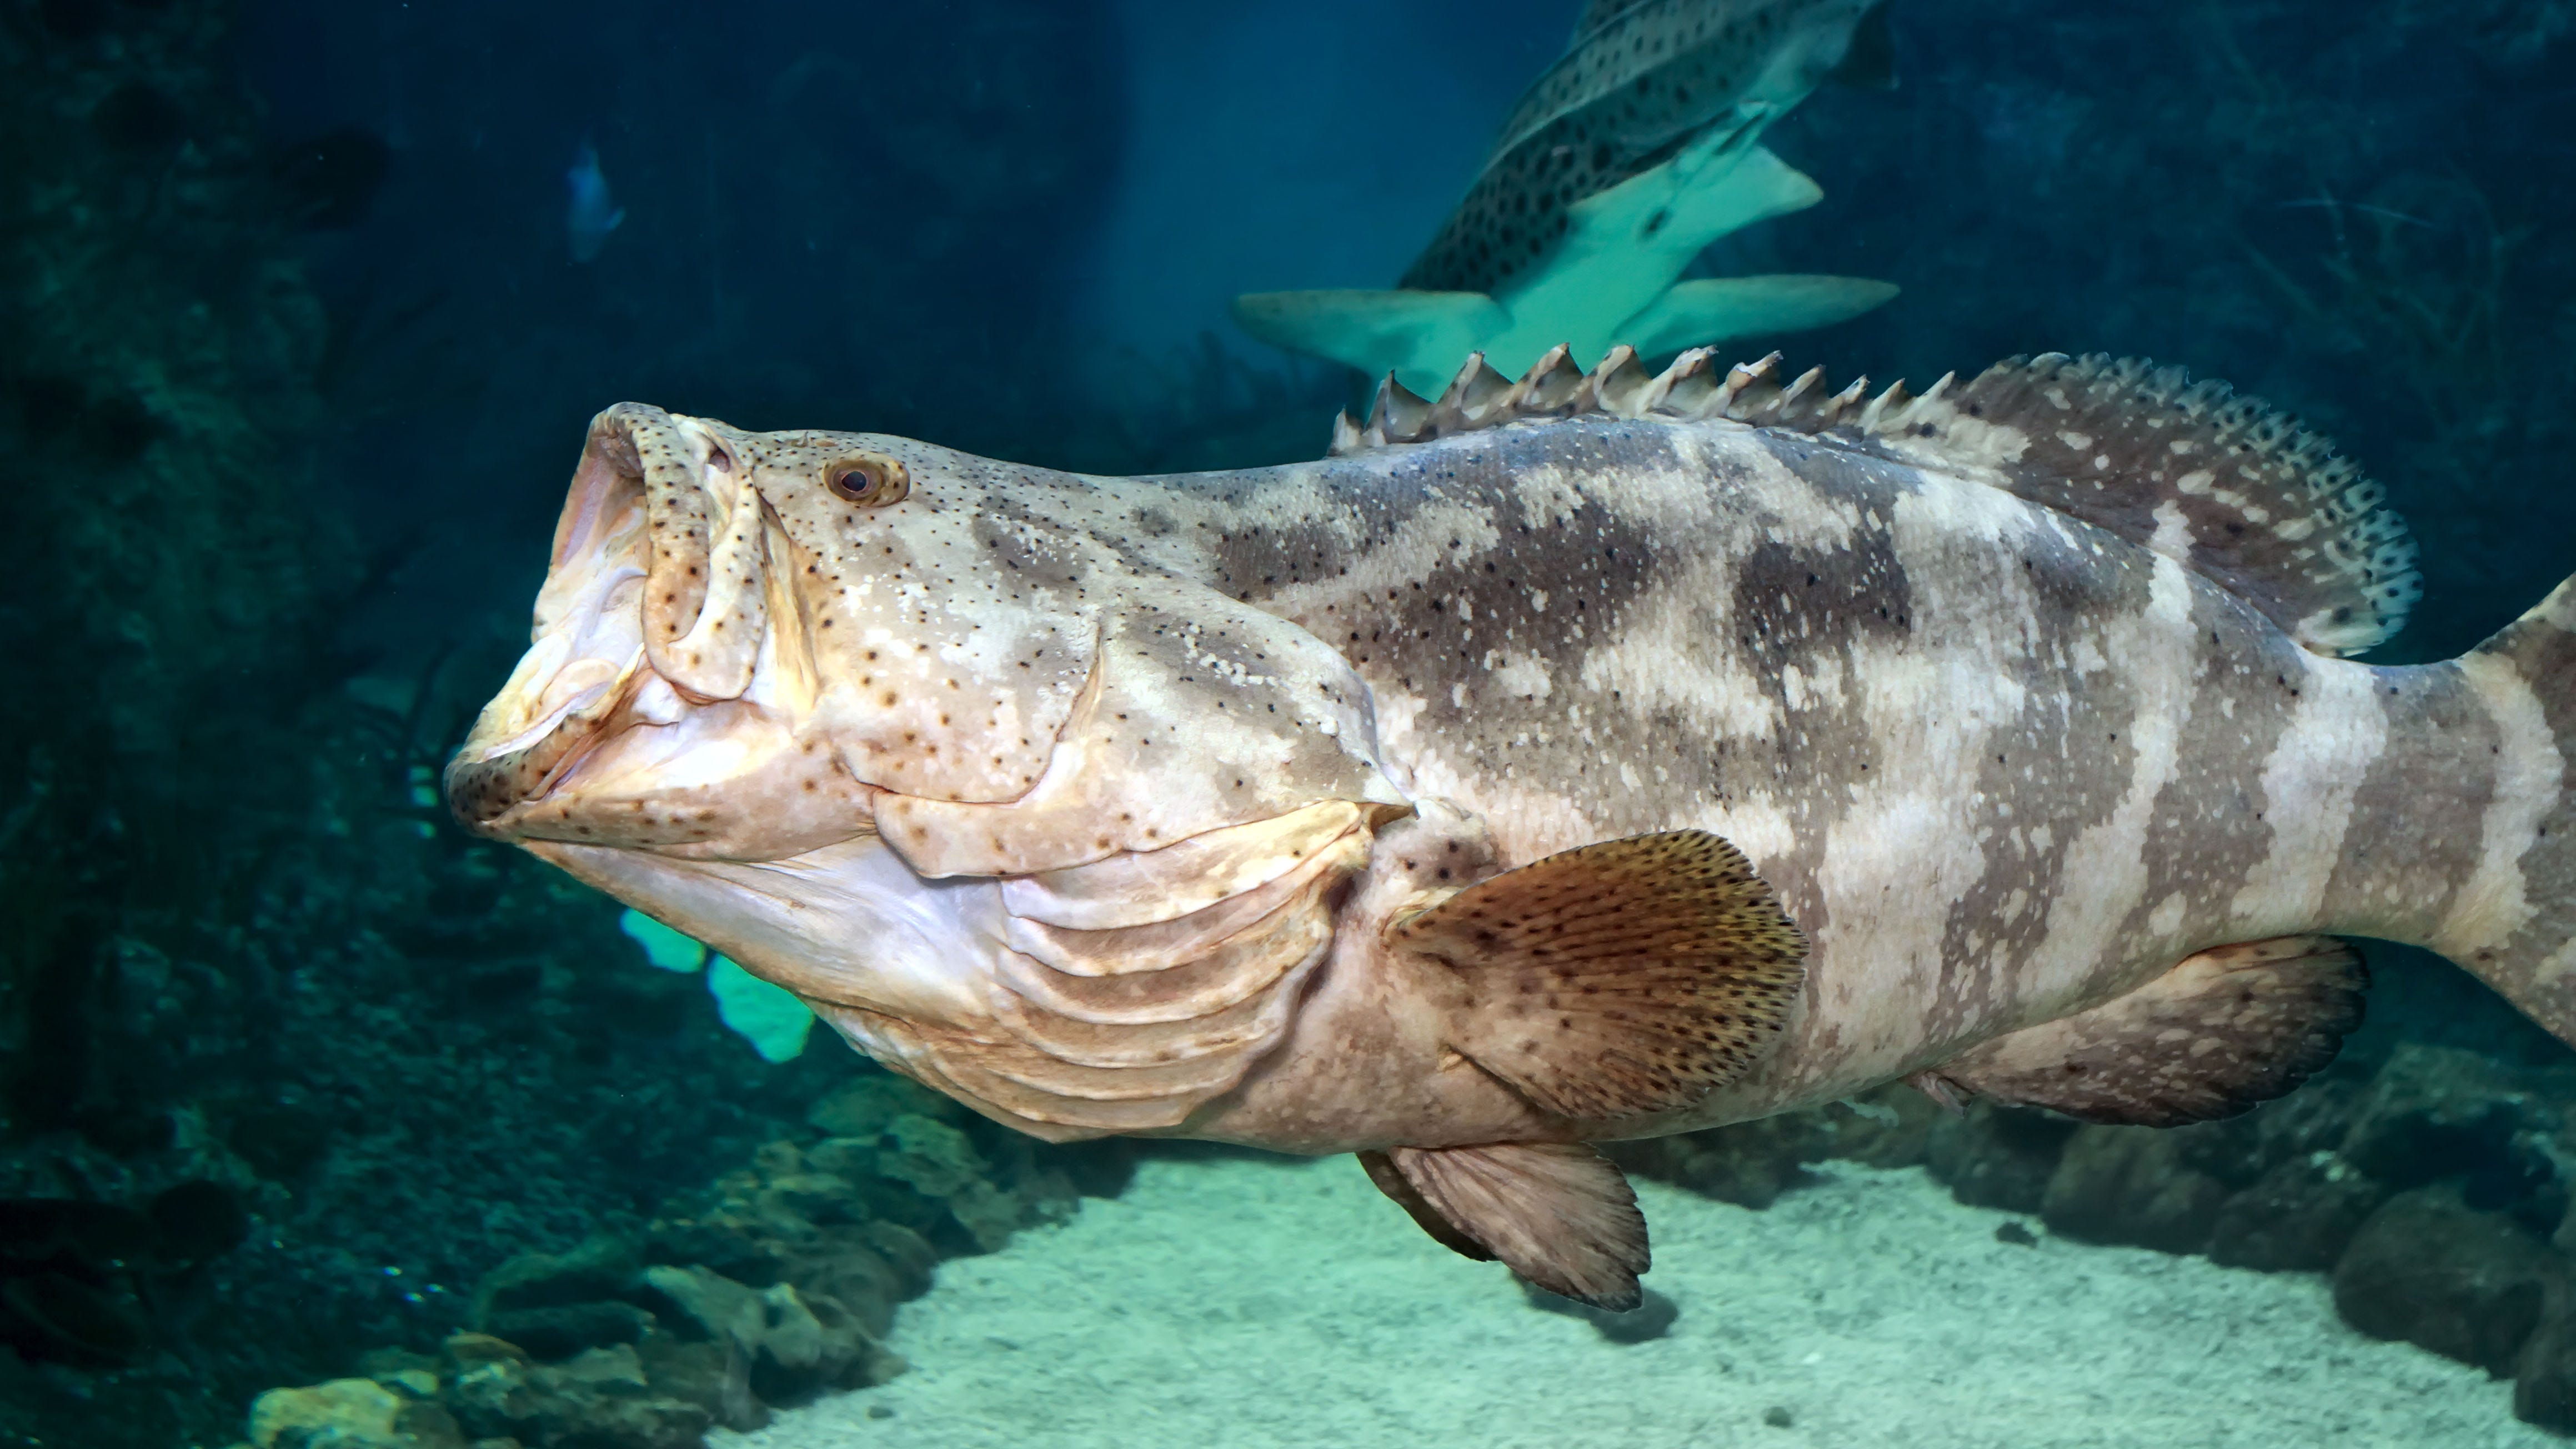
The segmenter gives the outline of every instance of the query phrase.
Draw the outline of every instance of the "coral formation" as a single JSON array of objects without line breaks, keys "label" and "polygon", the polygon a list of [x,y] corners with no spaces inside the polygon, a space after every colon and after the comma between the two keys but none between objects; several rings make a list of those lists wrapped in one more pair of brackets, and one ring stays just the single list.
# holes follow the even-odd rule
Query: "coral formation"
[{"label": "coral formation", "polygon": [[925,1290],[941,1256],[997,1249],[1018,1228],[1067,1216],[1082,1192],[1114,1192],[1124,1181],[1124,1159],[1098,1148],[1071,1152],[1015,1137],[906,1080],[872,1072],[844,1083],[807,1111],[807,1132],[763,1145],[749,1164],[630,1230],[596,1234],[566,1253],[519,1255],[484,1276],[473,1297],[473,1329],[450,1336],[436,1353],[376,1353],[368,1378],[269,1391],[253,1406],[249,1436],[258,1449],[302,1449],[326,1420],[349,1447],[402,1443],[399,1432],[436,1446],[449,1424],[476,1441],[510,1438],[531,1449],[687,1449],[712,1425],[745,1430],[766,1423],[769,1407],[884,1381],[904,1366],[883,1344],[897,1304]]}]

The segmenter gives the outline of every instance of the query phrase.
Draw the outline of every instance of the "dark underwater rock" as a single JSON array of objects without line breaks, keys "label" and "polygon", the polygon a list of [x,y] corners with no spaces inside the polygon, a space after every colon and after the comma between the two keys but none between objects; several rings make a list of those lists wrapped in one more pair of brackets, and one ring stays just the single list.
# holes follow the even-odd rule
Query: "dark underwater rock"
[{"label": "dark underwater rock", "polygon": [[1804,1176],[1804,1163],[1825,1158],[1829,1140],[1818,1113],[1795,1113],[1674,1136],[1604,1144],[1603,1153],[1625,1170],[1748,1208],[1766,1208]]},{"label": "dark underwater rock", "polygon": [[654,1313],[630,1300],[643,1288],[644,1263],[634,1243],[617,1235],[597,1234],[565,1255],[524,1254],[507,1261],[478,1284],[473,1322],[482,1331],[515,1345],[540,1361],[563,1361],[589,1349],[637,1342],[655,1324]]},{"label": "dark underwater rock", "polygon": [[2087,1126],[2078,1129],[2067,1141],[2042,1198],[2040,1213],[2052,1232],[2087,1241],[2148,1247],[2171,1253],[2195,1253],[2206,1246],[2228,1193],[2219,1179],[2184,1165],[2186,1144],[2173,1133],[2154,1128]]},{"label": "dark underwater rock", "polygon": [[2212,1260],[2223,1265],[2267,1271],[2332,1271],[2363,1222],[2392,1192],[2387,1185],[2358,1171],[2336,1154],[2321,1153],[2280,1162],[2252,1184],[2228,1198],[2219,1210],[2207,1249]]},{"label": "dark underwater rock", "polygon": [[786,1282],[757,1291],[704,1269],[653,1268],[648,1278],[708,1340],[731,1347],[743,1364],[751,1390],[764,1402],[796,1403],[824,1391],[868,1386],[891,1378],[904,1367],[838,1300],[819,1293],[808,1297]]},{"label": "dark underwater rock", "polygon": [[1882,1168],[1902,1168],[1924,1162],[1932,1131],[1949,1115],[1928,1096],[1906,1083],[1892,1083],[1853,1101],[1828,1108],[1821,1114],[1830,1133],[1830,1157]]},{"label": "dark underwater rock", "polygon": [[478,1284],[476,1314],[478,1321],[502,1312],[567,1306],[617,1298],[636,1287],[644,1266],[634,1244],[616,1235],[598,1233],[570,1252],[561,1255],[525,1254],[506,1261]]},{"label": "dark underwater rock", "polygon": [[464,1433],[447,1409],[368,1378],[336,1380],[306,1388],[273,1390],[260,1396],[249,1413],[248,1433],[253,1449],[468,1449]]},{"label": "dark underwater rock", "polygon": [[513,1437],[528,1449],[700,1449],[703,1433],[717,1421],[708,1407],[657,1391],[633,1345],[589,1349],[562,1365],[539,1365],[499,1356],[463,1369],[447,1385],[443,1400],[466,1433],[480,1438]]},{"label": "dark underwater rock", "polygon": [[2565,1276],[2565,1265],[2545,1244],[2506,1215],[2471,1210],[2450,1187],[2400,1192],[2366,1219],[2335,1267],[2333,1280],[2336,1306],[2348,1323],[2374,1337],[2403,1340],[2500,1375],[2511,1372],[2549,1297]]},{"label": "dark underwater rock", "polygon": [[137,1358],[149,1345],[149,1327],[139,1306],[128,1295],[66,1272],[46,1271],[0,1281],[0,1339],[41,1356],[82,1365],[121,1364]]},{"label": "dark underwater rock", "polygon": [[608,1300],[542,1307],[501,1310],[478,1319],[487,1332],[522,1347],[538,1361],[557,1361],[570,1358],[590,1348],[638,1343],[655,1324],[655,1314],[628,1302]]},{"label": "dark underwater rock", "polygon": [[2315,1078],[2286,1095],[2226,1120],[2170,1129],[2183,1147],[2180,1159],[2185,1165],[2214,1177],[2233,1190],[2246,1188],[2285,1162],[2339,1146],[2349,1131],[2364,1090],[2359,1081],[2338,1077]]},{"label": "dark underwater rock", "polygon": [[1925,1164],[1934,1177],[1949,1186],[1955,1199],[1963,1204],[2023,1213],[2039,1213],[2062,1151],[2078,1124],[2055,1115],[1981,1101],[1971,1104],[1963,1115],[1943,1118],[1932,1127],[1925,1144]]},{"label": "dark underwater rock", "polygon": [[[913,1085],[871,1073],[834,1090],[808,1114],[834,1136],[807,1144],[778,1139],[757,1149],[748,1164],[634,1231],[598,1233],[568,1253],[519,1255],[484,1277],[475,1294],[476,1333],[452,1336],[432,1391],[473,1435],[518,1438],[527,1449],[643,1449],[688,1443],[710,1423],[745,1430],[765,1424],[770,1406],[887,1381],[905,1367],[881,1342],[899,1303],[926,1290],[942,1253],[988,1251],[1020,1227],[1062,1216],[1074,1198],[1062,1151],[1000,1133]],[[386,1357],[383,1378],[419,1376],[418,1366]]]},{"label": "dark underwater rock", "polygon": [[231,1251],[247,1236],[252,1222],[238,1195],[218,1182],[194,1180],[176,1184],[153,1197],[146,1211],[160,1238],[159,1251],[166,1260],[181,1264],[201,1262]]},{"label": "dark underwater rock", "polygon": [[2404,1189],[2445,1177],[2495,1171],[2510,1158],[2514,1135],[2526,1125],[2530,1101],[2516,1077],[2481,1055],[2456,1048],[2410,1043],[2400,1045],[2367,1087],[2341,1148],[2344,1157],[2366,1173]]},{"label": "dark underwater rock", "polygon": [[2576,1434],[2576,1307],[2557,1294],[2523,1347],[2515,1366],[2514,1413],[2522,1420],[2564,1434]]}]

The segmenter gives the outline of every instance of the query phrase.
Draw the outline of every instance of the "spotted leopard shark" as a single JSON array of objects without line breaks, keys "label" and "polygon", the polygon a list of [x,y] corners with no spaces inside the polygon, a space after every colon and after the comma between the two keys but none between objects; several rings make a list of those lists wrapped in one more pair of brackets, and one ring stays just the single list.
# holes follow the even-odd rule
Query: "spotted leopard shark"
[{"label": "spotted leopard shark", "polygon": [[447,800],[470,830],[517,844],[795,992],[864,1052],[1001,1122],[1053,1141],[1133,1132],[1358,1158],[1437,1240],[1591,1303],[1633,1304],[1651,1257],[1634,1196],[1593,1144],[1754,1119],[1899,1081],[2128,1124],[2208,1121],[2285,1092],[2332,1057],[2367,984],[2348,935],[2422,944],[2461,964],[2561,1037],[2576,1040],[2575,583],[2460,659],[2392,668],[2351,660],[2398,629],[2419,592],[2411,544],[2377,488],[2322,441],[2261,404],[2146,364],[2042,355],[1910,393],[1686,355],[1656,375],[1622,347],[1586,373],[1559,348],[1513,380],[1475,360],[1435,398],[1388,383],[1321,462],[1165,477],[1084,477],[862,432],[757,433],[626,403],[593,421],[556,534],[530,649],[445,772]]},{"label": "spotted leopard shark", "polygon": [[1481,351],[1499,369],[1518,372],[1560,341],[1589,357],[1620,341],[1651,357],[1739,338],[1804,330],[1843,321],[1891,300],[1898,288],[1877,280],[1805,274],[1688,279],[1683,276],[1711,243],[1755,223],[1817,204],[1822,188],[1759,143],[1766,130],[1830,77],[1866,86],[1893,83],[1893,62],[1882,0],[1593,0],[1580,15],[1569,50],[1520,97],[1466,195],[1394,288],[1245,293],[1233,305],[1237,323],[1258,339],[1431,391],[1447,381],[1462,356]]}]

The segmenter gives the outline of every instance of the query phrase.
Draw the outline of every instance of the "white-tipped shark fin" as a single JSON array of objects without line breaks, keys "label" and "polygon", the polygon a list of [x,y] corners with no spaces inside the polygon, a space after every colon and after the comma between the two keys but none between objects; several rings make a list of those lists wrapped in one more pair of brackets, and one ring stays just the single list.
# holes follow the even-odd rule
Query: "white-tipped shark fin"
[{"label": "white-tipped shark fin", "polygon": [[1331,289],[1243,294],[1231,307],[1237,323],[1255,338],[1289,350],[1327,358],[1378,376],[1395,369],[1418,375],[1424,366],[1417,359],[1432,358],[1429,369],[1444,377],[1486,337],[1508,325],[1509,313],[1482,293],[1411,291],[1392,289]]},{"label": "white-tipped shark fin", "polygon": [[1828,326],[1861,315],[1896,296],[1898,286],[1877,280],[1824,275],[1787,274],[1694,280],[1679,283],[1641,312],[1622,331],[1639,353],[1651,356],[1748,337],[1768,336]]}]

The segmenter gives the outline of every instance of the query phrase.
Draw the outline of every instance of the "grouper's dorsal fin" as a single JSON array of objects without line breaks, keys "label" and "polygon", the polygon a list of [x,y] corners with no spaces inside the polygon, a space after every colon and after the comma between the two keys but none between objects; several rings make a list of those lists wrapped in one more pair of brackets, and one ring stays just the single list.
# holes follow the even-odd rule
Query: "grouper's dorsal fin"
[{"label": "grouper's dorsal fin", "polygon": [[1783,384],[1777,355],[1720,372],[1712,348],[1686,350],[1659,375],[1644,369],[1633,346],[1617,345],[1587,374],[1561,344],[1545,353],[1517,380],[1506,379],[1489,367],[1482,352],[1471,353],[1451,384],[1434,400],[1417,396],[1390,375],[1382,381],[1365,425],[1343,414],[1336,418],[1329,456],[1339,456],[1513,424],[1594,415],[1684,423],[1721,419],[1816,432],[1876,421],[1917,400],[1899,384],[1874,399],[1866,397],[1866,378],[1837,393],[1823,387],[1820,368]]},{"label": "grouper's dorsal fin", "polygon": [[1965,384],[1948,375],[1918,396],[1899,382],[1871,396],[1865,378],[1833,391],[1816,368],[1784,382],[1778,354],[1719,373],[1710,348],[1685,351],[1662,374],[1649,374],[1630,347],[1615,346],[1588,375],[1557,347],[1516,382],[1503,382],[1475,354],[1438,399],[1423,400],[1388,378],[1365,424],[1336,419],[1333,456],[1520,423],[1590,415],[1667,422],[1733,421],[1818,435],[1915,465],[1970,477],[2161,552],[2231,590],[2316,653],[2358,654],[2395,634],[2420,592],[2413,543],[2378,485],[2287,416],[2224,385],[2140,361],[2052,354],[2000,363]]},{"label": "grouper's dorsal fin", "polygon": [[1959,468],[2025,498],[2148,546],[2225,585],[2316,653],[2346,656],[2372,647],[2396,633],[2420,592],[2413,543],[2378,485],[2286,415],[2215,380],[2192,381],[2181,368],[2158,368],[2146,361],[2050,354],[2000,363],[1966,384],[1935,388],[1877,429],[1881,450],[1921,465]]}]

